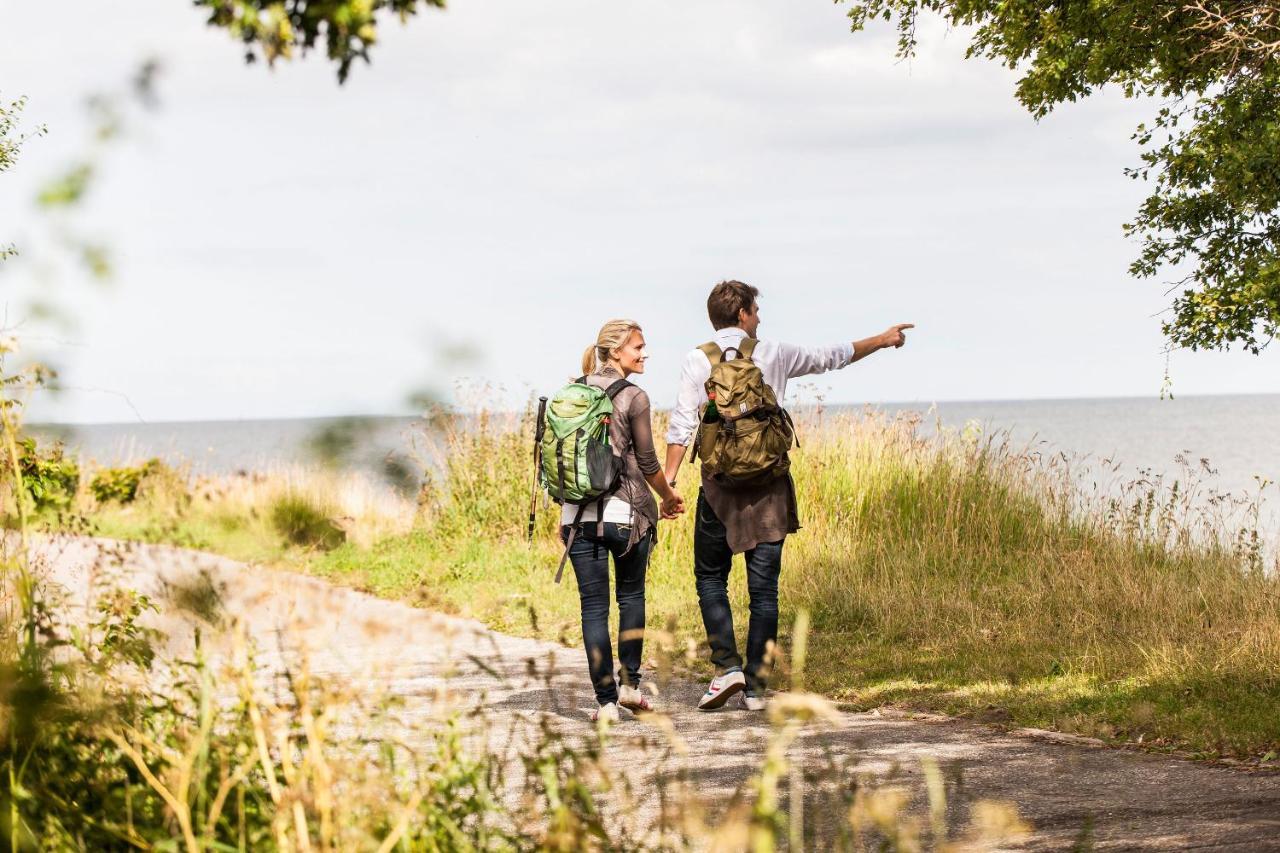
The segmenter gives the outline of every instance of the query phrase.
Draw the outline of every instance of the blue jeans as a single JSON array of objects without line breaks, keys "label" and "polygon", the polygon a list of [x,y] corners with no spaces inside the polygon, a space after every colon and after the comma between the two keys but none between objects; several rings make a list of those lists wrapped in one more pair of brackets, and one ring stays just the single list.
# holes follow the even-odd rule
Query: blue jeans
[{"label": "blue jeans", "polygon": [[[640,683],[645,619],[645,583],[647,566],[654,539],[650,532],[626,552],[630,531],[628,526],[605,522],[603,537],[597,537],[597,522],[584,522],[568,554],[576,576],[581,603],[582,630],[591,681],[599,704],[603,705],[618,701],[617,682],[613,670],[613,654],[609,626],[609,556],[613,557],[616,576],[616,596],[619,613],[618,653],[619,667],[617,677],[622,683],[635,687]],[[563,526],[562,539],[567,539],[569,526]]]},{"label": "blue jeans", "polygon": [[761,696],[766,688],[769,647],[776,642],[779,616],[778,601],[778,584],[784,540],[760,544],[745,553],[750,616],[747,639],[745,668],[738,652],[727,588],[733,555],[727,543],[725,527],[700,493],[697,505],[694,542],[695,578],[701,612],[710,647],[712,663],[722,671],[744,669],[748,692]]}]

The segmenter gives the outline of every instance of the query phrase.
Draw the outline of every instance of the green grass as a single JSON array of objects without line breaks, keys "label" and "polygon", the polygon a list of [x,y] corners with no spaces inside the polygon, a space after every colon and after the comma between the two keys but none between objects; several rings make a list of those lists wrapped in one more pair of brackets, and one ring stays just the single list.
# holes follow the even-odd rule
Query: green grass
[{"label": "green grass", "polygon": [[[289,544],[328,551],[337,547],[346,541],[345,533],[332,518],[333,513],[302,496],[290,494],[279,497],[273,502],[269,514],[272,526]],[[224,516],[219,522],[225,526],[234,527],[234,519]]]},{"label": "green grass", "polygon": [[[1203,756],[1258,759],[1280,748],[1280,579],[1229,525],[1189,513],[1184,490],[1134,486],[1114,500],[1085,496],[1060,462],[1043,462],[997,442],[959,435],[924,440],[911,424],[870,418],[807,424],[795,466],[804,529],[788,541],[780,587],[784,627],[803,609],[811,615],[807,686],[854,708],[892,707],[944,712],[1006,725],[1042,727]],[[102,516],[104,533],[158,539],[186,537],[215,551],[301,570],[385,596],[473,617],[501,631],[579,643],[578,603],[571,571],[561,587],[554,585],[556,507],[542,512],[535,543],[525,544],[530,460],[524,435],[490,427],[452,437],[452,450],[426,512],[413,525],[363,546],[347,543],[326,553],[289,546],[264,518],[197,506],[166,529],[141,513],[128,523],[120,514]],[[648,625],[671,632],[679,649],[704,642],[691,570],[692,518],[663,524],[648,579]],[[740,636],[746,629],[746,595],[741,570],[730,584]],[[683,486],[691,506],[697,477],[686,471]],[[708,672],[703,653],[689,663],[699,675]],[[785,662],[774,683],[786,685]]]}]

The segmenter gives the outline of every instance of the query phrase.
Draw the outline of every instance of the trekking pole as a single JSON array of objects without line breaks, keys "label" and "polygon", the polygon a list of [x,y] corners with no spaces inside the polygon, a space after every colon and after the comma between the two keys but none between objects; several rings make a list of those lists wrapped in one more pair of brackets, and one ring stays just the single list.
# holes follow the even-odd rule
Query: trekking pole
[{"label": "trekking pole", "polygon": [[535,528],[535,523],[538,483],[541,464],[541,446],[545,431],[545,415],[548,398],[544,396],[539,398],[539,403],[535,425],[534,472],[529,514],[529,520],[527,536],[529,542],[532,542]]}]

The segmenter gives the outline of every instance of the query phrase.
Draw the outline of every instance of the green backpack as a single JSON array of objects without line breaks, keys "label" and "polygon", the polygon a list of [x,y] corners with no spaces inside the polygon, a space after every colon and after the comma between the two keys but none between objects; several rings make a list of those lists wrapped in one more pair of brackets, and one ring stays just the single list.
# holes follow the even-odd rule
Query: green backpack
[{"label": "green backpack", "polygon": [[556,583],[560,582],[570,549],[577,535],[586,507],[594,503],[598,506],[598,518],[603,518],[604,502],[619,486],[624,468],[623,458],[614,453],[609,437],[609,424],[614,411],[612,402],[616,395],[632,384],[624,379],[619,379],[603,390],[588,384],[585,376],[563,388],[551,399],[539,429],[539,478],[556,503],[579,506],[556,576]]},{"label": "green backpack", "polygon": [[[722,484],[730,487],[755,485],[786,475],[790,467],[789,450],[796,441],[794,425],[788,413],[779,405],[773,390],[764,380],[763,374],[751,358],[758,341],[746,337],[739,347],[723,351],[714,341],[699,347],[712,363],[711,374],[705,385],[708,402],[701,419],[694,450],[706,473]],[[736,352],[736,358],[726,358],[730,350]]]}]

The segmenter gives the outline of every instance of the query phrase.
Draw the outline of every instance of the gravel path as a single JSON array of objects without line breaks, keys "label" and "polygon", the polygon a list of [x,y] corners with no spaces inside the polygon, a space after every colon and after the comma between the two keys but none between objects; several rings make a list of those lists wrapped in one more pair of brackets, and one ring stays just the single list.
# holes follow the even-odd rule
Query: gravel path
[{"label": "gravel path", "polygon": [[[548,719],[576,737],[590,735],[587,713],[592,705],[582,650],[492,632],[475,622],[437,614],[330,585],[305,576],[264,570],[217,557],[168,547],[132,546],[87,539],[56,539],[36,546],[39,572],[67,590],[70,605],[81,607],[105,570],[159,601],[173,601],[173,589],[216,589],[225,615],[242,619],[260,651],[257,664],[267,674],[306,660],[313,674],[398,695],[405,715],[429,714],[446,690],[471,705],[485,705],[492,719],[515,729]],[[1002,734],[983,726],[957,721],[849,712],[808,730],[788,750],[793,761],[812,768],[833,762],[856,765],[858,771],[909,789],[921,801],[921,758],[937,760],[948,789],[948,821],[958,829],[967,824],[973,802],[988,799],[1012,801],[1034,829],[1033,838],[1015,849],[1070,849],[1084,836],[1099,850],[1158,849],[1280,850],[1280,775],[1251,772],[1053,739],[1043,733]],[[773,732],[764,715],[735,710],[701,713],[691,710],[703,686],[673,679],[661,689],[660,707],[687,753],[680,766],[713,817],[760,767]],[[638,791],[674,764],[652,758],[654,744],[671,745],[671,734],[658,722],[627,719],[614,730],[620,754],[642,749],[626,761]],[[169,653],[189,652],[192,618],[169,606],[153,622],[171,636]],[[808,791],[806,817],[814,828],[839,817],[815,785]],[[659,806],[654,795],[639,813],[656,817]]]}]

